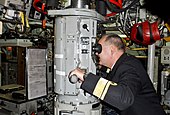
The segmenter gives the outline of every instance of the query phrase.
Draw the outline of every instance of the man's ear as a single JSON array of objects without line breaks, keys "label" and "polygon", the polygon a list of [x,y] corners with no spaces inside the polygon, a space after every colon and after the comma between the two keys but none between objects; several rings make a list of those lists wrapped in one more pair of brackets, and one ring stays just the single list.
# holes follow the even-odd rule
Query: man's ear
[{"label": "man's ear", "polygon": [[111,52],[112,54],[117,51],[117,48],[112,45],[110,45]]}]

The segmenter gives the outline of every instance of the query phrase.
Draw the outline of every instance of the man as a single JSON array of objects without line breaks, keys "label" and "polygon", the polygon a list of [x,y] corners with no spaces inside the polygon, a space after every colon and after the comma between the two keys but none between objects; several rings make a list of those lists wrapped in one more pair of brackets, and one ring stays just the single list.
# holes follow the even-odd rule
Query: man
[{"label": "man", "polygon": [[165,113],[163,109],[160,104],[159,100],[157,96],[152,83],[146,71],[140,61],[133,56],[131,56],[125,53],[125,46],[122,40],[118,35],[114,34],[107,34],[103,36],[102,37],[98,43],[102,45],[102,49],[101,53],[97,54],[96,54],[99,58],[99,64],[102,65],[109,67],[111,70],[107,77],[105,78],[96,75],[92,73],[86,73],[82,70],[78,68],[74,70],[69,74],[72,75],[77,75],[78,78],[82,81],[81,88],[87,92],[95,96],[101,100],[106,105],[111,108],[115,108],[119,111],[116,111],[121,115],[165,115]]}]

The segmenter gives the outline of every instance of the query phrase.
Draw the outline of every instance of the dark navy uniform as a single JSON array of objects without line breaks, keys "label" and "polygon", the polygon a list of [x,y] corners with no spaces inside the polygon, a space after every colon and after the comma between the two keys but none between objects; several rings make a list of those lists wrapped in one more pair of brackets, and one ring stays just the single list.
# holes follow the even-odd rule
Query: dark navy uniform
[{"label": "dark navy uniform", "polygon": [[118,60],[115,64],[113,68],[107,77],[108,78],[103,78],[91,73],[88,73],[88,74],[81,86],[81,88],[85,90],[87,92],[95,96],[101,100],[107,105],[107,104],[112,107],[118,109],[120,115],[165,115],[165,113],[161,105],[160,104],[159,99],[154,88],[152,83],[146,71],[140,61],[134,57],[124,53]]}]

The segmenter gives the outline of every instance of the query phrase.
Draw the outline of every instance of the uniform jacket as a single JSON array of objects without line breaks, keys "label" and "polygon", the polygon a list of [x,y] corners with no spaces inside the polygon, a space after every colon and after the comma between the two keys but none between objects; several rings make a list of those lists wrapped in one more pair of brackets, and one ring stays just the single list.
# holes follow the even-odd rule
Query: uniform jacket
[{"label": "uniform jacket", "polygon": [[95,96],[104,102],[112,107],[117,109],[120,111],[119,115],[165,115],[165,113],[160,104],[159,99],[154,88],[152,83],[146,71],[140,61],[134,57],[124,53],[118,60],[115,64],[113,68],[106,78],[103,78],[92,73],[89,73],[82,84],[81,87],[83,89],[87,92]]}]

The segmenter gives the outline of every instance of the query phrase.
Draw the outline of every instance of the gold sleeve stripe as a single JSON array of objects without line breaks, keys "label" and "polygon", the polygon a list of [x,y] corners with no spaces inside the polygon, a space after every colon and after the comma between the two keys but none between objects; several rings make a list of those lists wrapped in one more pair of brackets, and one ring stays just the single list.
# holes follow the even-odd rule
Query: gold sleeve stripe
[{"label": "gold sleeve stripe", "polygon": [[103,79],[105,78],[100,78],[96,86],[95,87],[94,92],[93,90],[93,95],[98,96],[96,97],[100,98],[103,92],[108,81],[109,80]]},{"label": "gold sleeve stripe", "polygon": [[117,84],[118,83],[114,83],[110,81],[108,81],[102,95],[100,99],[103,100],[108,90],[110,85],[116,86]]}]

